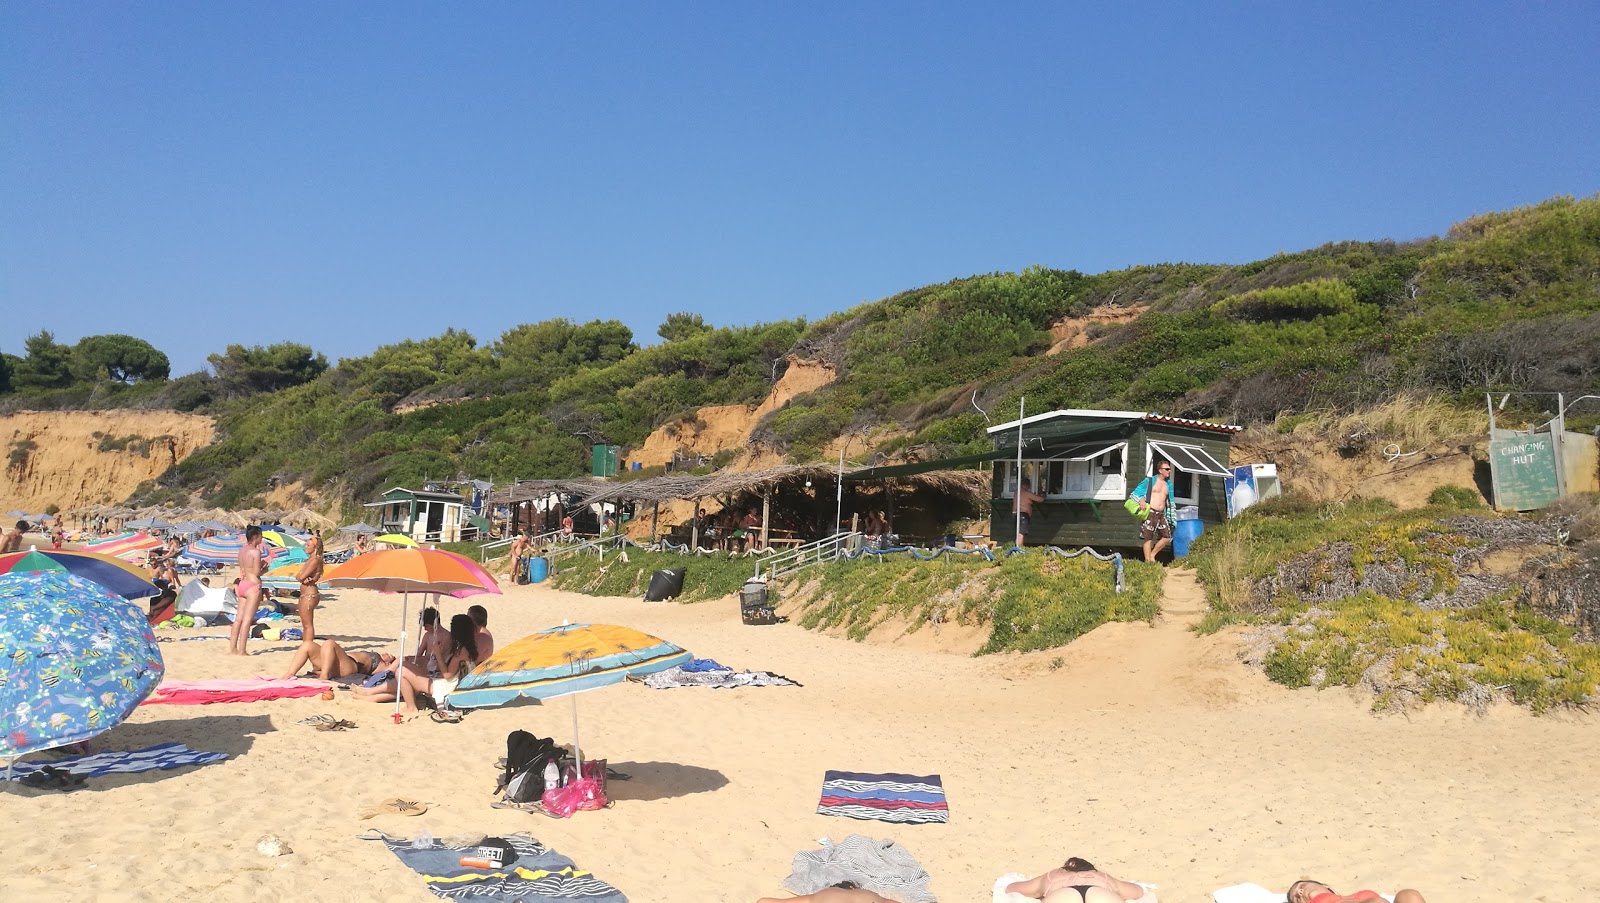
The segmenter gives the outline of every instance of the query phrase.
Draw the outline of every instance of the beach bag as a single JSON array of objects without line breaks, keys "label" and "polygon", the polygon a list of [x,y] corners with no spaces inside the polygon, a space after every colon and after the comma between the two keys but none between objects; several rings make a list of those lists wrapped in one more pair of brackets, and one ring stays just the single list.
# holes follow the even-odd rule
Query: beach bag
[{"label": "beach bag", "polygon": [[496,791],[502,793],[502,800],[515,803],[537,802],[545,792],[544,775],[545,765],[559,756],[561,751],[553,739],[537,737],[524,729],[510,732],[507,738],[507,752]]},{"label": "beach bag", "polygon": [[1125,509],[1133,516],[1140,517],[1141,507],[1148,503],[1151,486],[1151,478],[1147,476],[1136,487],[1124,504]]},{"label": "beach bag", "polygon": [[545,791],[541,799],[542,807],[546,813],[562,818],[570,817],[576,811],[596,810],[605,807],[607,801],[598,781],[585,777],[571,781],[564,786]]}]

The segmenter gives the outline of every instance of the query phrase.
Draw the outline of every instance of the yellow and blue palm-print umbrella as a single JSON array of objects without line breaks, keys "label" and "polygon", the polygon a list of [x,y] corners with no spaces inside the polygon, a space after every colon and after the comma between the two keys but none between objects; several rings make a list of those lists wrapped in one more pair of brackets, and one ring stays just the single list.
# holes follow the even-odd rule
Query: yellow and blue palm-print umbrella
[{"label": "yellow and blue palm-print umbrella", "polygon": [[144,613],[138,606],[83,578],[60,572],[0,575],[0,715],[5,727],[0,739],[0,758],[11,758],[88,739],[122,722],[158,685],[164,673],[163,659]]},{"label": "yellow and blue palm-print umbrella", "polygon": [[[547,629],[499,649],[460,681],[447,698],[451,707],[468,708],[500,705],[520,697],[546,699],[575,694],[625,681],[631,675],[643,675],[691,662],[693,655],[675,644],[631,628],[613,625],[574,624]],[[573,701],[574,749],[578,750],[577,700]]]}]

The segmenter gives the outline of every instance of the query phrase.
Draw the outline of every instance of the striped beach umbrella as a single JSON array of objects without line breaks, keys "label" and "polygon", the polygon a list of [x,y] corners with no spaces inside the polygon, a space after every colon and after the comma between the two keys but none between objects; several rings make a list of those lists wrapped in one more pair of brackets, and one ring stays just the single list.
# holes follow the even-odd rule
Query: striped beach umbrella
[{"label": "striped beach umbrella", "polygon": [[93,582],[115,594],[127,599],[142,599],[158,595],[160,591],[148,578],[147,572],[115,557],[91,552],[35,548],[30,551],[0,555],[0,574],[54,572],[70,573]]},{"label": "striped beach umbrella", "polygon": [[82,550],[108,555],[126,560],[143,560],[149,551],[160,547],[164,543],[161,539],[144,533],[128,532],[116,536],[86,544]]},{"label": "striped beach umbrella", "polygon": [[581,770],[576,694],[619,683],[633,675],[644,675],[690,662],[693,654],[669,642],[626,626],[575,624],[547,629],[501,648],[462,679],[448,697],[449,705],[460,708],[496,706],[524,696],[540,700],[572,695],[574,750]]},{"label": "striped beach umbrella", "polygon": [[[194,541],[184,548],[180,555],[206,564],[225,565],[235,563],[240,552],[245,547],[245,537],[241,534],[224,534]],[[265,558],[269,563],[276,556],[282,554],[282,550],[263,543],[262,551]]]}]

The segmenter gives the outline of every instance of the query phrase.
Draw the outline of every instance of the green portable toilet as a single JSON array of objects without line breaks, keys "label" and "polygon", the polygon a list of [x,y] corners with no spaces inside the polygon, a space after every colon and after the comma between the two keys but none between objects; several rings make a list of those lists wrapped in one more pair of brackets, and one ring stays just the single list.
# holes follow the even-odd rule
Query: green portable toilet
[{"label": "green portable toilet", "polygon": [[615,445],[597,445],[592,446],[592,460],[591,475],[597,477],[608,477],[614,475],[618,472],[618,466],[620,447]]}]

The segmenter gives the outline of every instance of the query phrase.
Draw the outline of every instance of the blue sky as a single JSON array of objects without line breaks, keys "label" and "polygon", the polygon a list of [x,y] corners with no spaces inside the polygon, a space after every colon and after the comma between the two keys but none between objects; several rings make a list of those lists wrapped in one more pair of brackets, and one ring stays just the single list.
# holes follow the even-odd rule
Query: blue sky
[{"label": "blue sky", "polygon": [[1204,5],[853,3],[0,3],[0,350],[20,354],[25,336],[46,328],[68,343],[88,334],[123,332],[147,339],[171,356],[176,376],[228,345],[302,341],[336,359],[458,326],[487,344],[512,325],[555,317],[621,319],[646,343],[666,313],[690,309],[717,325],[812,317],[948,278],[1041,265],[1092,272],[1163,261],[1242,262],[1339,239],[1420,238],[1476,213],[1600,190],[1600,8],[1589,4],[1246,4]]}]

